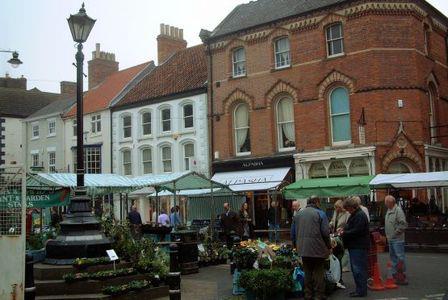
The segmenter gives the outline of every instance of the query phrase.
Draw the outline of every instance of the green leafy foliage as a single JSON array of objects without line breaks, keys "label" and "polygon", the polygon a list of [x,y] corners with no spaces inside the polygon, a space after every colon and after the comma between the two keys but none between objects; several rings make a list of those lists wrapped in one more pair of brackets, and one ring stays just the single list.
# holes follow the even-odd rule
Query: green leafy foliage
[{"label": "green leafy foliage", "polygon": [[27,250],[39,250],[45,247],[45,244],[47,240],[56,238],[57,234],[56,230],[54,229],[50,229],[52,230],[44,231],[39,233],[35,233],[31,234],[27,240],[26,247]]},{"label": "green leafy foliage", "polygon": [[122,295],[132,291],[138,291],[144,289],[149,288],[151,283],[147,280],[136,280],[130,282],[126,284],[113,286],[108,286],[103,289],[103,293],[109,295]]},{"label": "green leafy foliage", "polygon": [[106,265],[111,263],[109,257],[101,257],[97,258],[76,258],[73,264],[74,267],[85,267],[99,265]]},{"label": "green leafy foliage", "polygon": [[255,269],[251,270],[245,271],[241,274],[239,281],[239,285],[246,290],[251,292],[259,299],[267,300],[276,295],[280,293],[289,292],[292,288],[293,283],[292,281],[292,277],[289,271],[280,269]]},{"label": "green leafy foliage", "polygon": [[83,273],[69,273],[64,275],[63,278],[65,282],[70,283],[78,281],[91,280],[104,280],[113,278],[118,277],[132,275],[137,273],[137,270],[133,268],[126,268],[124,269],[119,269],[115,271],[114,270],[98,271],[100,272],[90,273],[87,272]]},{"label": "green leafy foliage", "polygon": [[234,247],[232,253],[234,263],[235,262],[236,266],[239,270],[252,269],[254,264],[257,259],[258,255],[257,251],[251,248],[239,247]]}]

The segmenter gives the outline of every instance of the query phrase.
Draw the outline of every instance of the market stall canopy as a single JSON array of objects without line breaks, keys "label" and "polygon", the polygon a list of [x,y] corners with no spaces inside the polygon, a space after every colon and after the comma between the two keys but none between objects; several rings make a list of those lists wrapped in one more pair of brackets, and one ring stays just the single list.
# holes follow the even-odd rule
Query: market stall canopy
[{"label": "market stall canopy", "polygon": [[323,197],[340,197],[360,195],[366,195],[370,194],[369,182],[373,179],[374,176],[357,176],[355,177],[344,177],[328,178],[306,179],[300,180],[288,186],[283,189],[283,194],[286,199],[305,199],[312,196]]},{"label": "market stall canopy", "polygon": [[[133,179],[123,176],[115,174],[85,174],[85,186],[89,195],[105,195],[110,193],[129,192],[142,187]],[[35,187],[39,186],[54,187],[54,188],[61,187],[75,188],[77,184],[76,178],[76,174],[70,173],[37,173],[29,176],[27,180],[27,186],[31,186]]]},{"label": "market stall canopy", "polygon": [[211,180],[216,181],[228,186],[233,191],[238,192],[249,191],[270,190],[278,188],[283,182],[290,169],[291,168],[274,168],[270,169],[250,170],[245,171],[225,172],[215,173]]},{"label": "market stall canopy", "polygon": [[229,189],[226,185],[220,183],[213,180],[209,179],[205,176],[194,172],[184,172],[164,174],[147,175],[136,177],[133,180],[139,185],[143,187],[154,187],[158,191],[163,191],[163,190],[172,192],[177,191],[193,190],[214,189]]},{"label": "market stall canopy", "polygon": [[400,174],[380,174],[376,176],[370,183],[370,187],[373,189],[396,188],[419,188],[442,187],[448,187],[448,170],[443,172],[414,173]]}]

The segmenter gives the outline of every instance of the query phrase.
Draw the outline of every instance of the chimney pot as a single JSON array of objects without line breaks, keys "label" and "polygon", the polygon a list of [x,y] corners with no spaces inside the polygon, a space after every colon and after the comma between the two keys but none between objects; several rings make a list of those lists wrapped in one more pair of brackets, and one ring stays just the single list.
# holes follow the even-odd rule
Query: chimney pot
[{"label": "chimney pot", "polygon": [[105,78],[118,70],[118,63],[115,59],[115,54],[103,51],[101,52],[100,43],[96,43],[96,49],[92,53],[92,60],[88,61],[88,88],[90,89],[98,85],[103,82]]},{"label": "chimney pot", "polygon": [[161,30],[161,34],[157,37],[158,49],[158,63],[159,65],[166,61],[171,55],[187,47],[187,42],[183,38],[183,30],[177,27],[166,24],[161,24],[160,26]]}]

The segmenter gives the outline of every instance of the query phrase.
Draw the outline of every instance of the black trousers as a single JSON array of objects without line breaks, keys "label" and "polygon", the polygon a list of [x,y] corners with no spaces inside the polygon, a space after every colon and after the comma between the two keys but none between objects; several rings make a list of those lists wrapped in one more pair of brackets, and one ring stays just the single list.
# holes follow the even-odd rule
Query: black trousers
[{"label": "black trousers", "polygon": [[326,259],[324,258],[306,257],[302,257],[302,259],[304,270],[304,293],[305,299],[312,299],[319,300],[326,299],[325,290],[325,263]]}]

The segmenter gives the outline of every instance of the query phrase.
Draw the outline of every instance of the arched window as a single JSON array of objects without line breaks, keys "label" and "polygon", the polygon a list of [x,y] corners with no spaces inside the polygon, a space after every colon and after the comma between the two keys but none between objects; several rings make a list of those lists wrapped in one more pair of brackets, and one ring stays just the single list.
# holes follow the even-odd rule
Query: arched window
[{"label": "arched window", "polygon": [[404,163],[399,161],[394,161],[396,162],[391,163],[388,168],[388,173],[391,174],[398,174],[409,173],[413,173],[413,171],[408,165]]},{"label": "arched window", "polygon": [[194,118],[193,105],[191,104],[187,104],[183,106],[183,125],[185,129],[194,127]]},{"label": "arched window", "polygon": [[233,77],[238,77],[245,76],[246,74],[246,60],[245,49],[243,47],[233,50],[232,55],[232,71]]},{"label": "arched window", "polygon": [[152,119],[151,112],[149,111],[145,111],[141,113],[141,132],[143,136],[147,136],[152,134]]},{"label": "arched window", "polygon": [[142,168],[143,174],[149,174],[153,173],[152,160],[152,152],[151,148],[145,148],[141,149],[141,156]]},{"label": "arched window", "polygon": [[291,149],[295,147],[295,137],[294,114],[294,108],[292,99],[288,98],[284,98],[277,102],[276,112],[277,126],[278,140],[278,144],[279,150]]},{"label": "arched window", "polygon": [[172,172],[172,153],[171,146],[167,145],[161,147],[161,151],[162,163],[163,172],[169,173]]},{"label": "arched window", "polygon": [[350,110],[349,95],[347,90],[342,87],[338,87],[333,90],[330,94],[330,113],[331,127],[332,141],[334,145],[351,143],[351,135],[350,114]]},{"label": "arched window", "polygon": [[250,154],[251,149],[250,146],[250,141],[249,112],[249,108],[247,104],[240,104],[235,107],[234,114],[234,130],[236,154],[239,155],[245,155]]},{"label": "arched window", "polygon": [[288,37],[284,37],[284,38],[277,39],[275,42],[274,48],[275,52],[275,66],[277,69],[280,68],[289,67],[291,62],[290,57],[290,45]]},{"label": "arched window", "polygon": [[132,159],[131,150],[129,149],[126,149],[122,150],[122,163],[123,175],[132,175]]},{"label": "arched window", "polygon": [[194,159],[195,153],[194,144],[192,143],[187,143],[183,145],[184,165],[184,169],[185,171],[189,171],[191,170],[194,163]]},{"label": "arched window", "polygon": [[436,94],[434,86],[431,84],[429,88],[429,120],[430,134],[430,138],[431,144],[433,144],[437,143],[437,124],[436,117],[435,104]]}]

